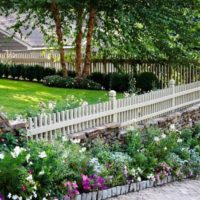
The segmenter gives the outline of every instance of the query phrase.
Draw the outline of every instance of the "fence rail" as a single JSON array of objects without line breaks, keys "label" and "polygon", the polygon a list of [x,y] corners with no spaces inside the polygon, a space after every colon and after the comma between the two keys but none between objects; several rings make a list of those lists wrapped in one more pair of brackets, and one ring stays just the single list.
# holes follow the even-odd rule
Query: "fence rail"
[{"label": "fence rail", "polygon": [[[173,66],[170,64],[165,63],[147,62],[142,62],[131,60],[122,59],[114,60],[109,59],[105,60],[99,59],[93,59],[91,64],[90,73],[96,72],[100,72],[105,74],[117,72],[122,72],[130,74],[135,74],[135,73],[139,74],[143,72],[151,72],[155,74],[162,83],[163,87],[167,87],[169,80],[173,78],[176,82],[176,84],[184,84],[194,82],[200,80],[200,69],[199,65],[189,65],[185,66],[179,65]],[[6,52],[8,53],[0,53],[0,62],[7,62],[16,64],[33,65],[40,65],[45,67],[54,68],[58,71],[62,69],[59,61],[59,56],[57,53],[49,54],[50,53],[42,54],[37,52],[33,53],[34,52],[26,53],[12,53]],[[74,62],[66,62],[67,69],[71,71],[75,71]],[[83,69],[83,63],[82,66]]]},{"label": "fence rail", "polygon": [[173,112],[177,110],[182,109],[194,104],[200,103],[200,81],[188,84],[177,86],[175,86],[175,81],[171,80],[168,88],[156,91],[153,91],[145,94],[133,96],[122,99],[116,100],[116,91],[109,91],[109,100],[110,101],[93,105],[89,105],[56,113],[36,117],[32,118],[29,118],[29,127],[27,131],[28,137],[38,140],[42,139],[47,140],[52,140],[56,137],[60,136],[65,136],[76,133],[88,130],[89,129],[101,126],[106,124],[115,122],[120,123],[122,127],[126,127],[131,125],[140,123],[153,118],[161,116],[168,113]]}]

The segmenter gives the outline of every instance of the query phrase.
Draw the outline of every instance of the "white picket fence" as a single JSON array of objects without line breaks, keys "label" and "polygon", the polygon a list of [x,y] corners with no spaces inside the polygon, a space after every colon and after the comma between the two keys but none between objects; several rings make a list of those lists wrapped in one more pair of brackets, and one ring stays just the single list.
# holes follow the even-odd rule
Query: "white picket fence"
[{"label": "white picket fence", "polygon": [[116,100],[116,91],[109,91],[109,100],[110,101],[93,105],[88,105],[77,108],[64,111],[43,116],[42,115],[33,118],[29,118],[29,126],[27,130],[28,138],[30,138],[38,140],[42,139],[47,140],[52,140],[56,137],[61,137],[80,132],[88,130],[93,128],[102,126],[106,124],[115,122],[120,123],[123,128],[127,127],[131,125],[139,123],[144,122],[153,118],[158,117],[163,115],[177,110],[182,109],[194,104],[200,103],[200,81],[188,84],[177,86],[175,86],[175,81],[171,79],[170,83],[169,88],[164,89],[150,92],[145,94],[134,96],[129,97],[122,99]]}]

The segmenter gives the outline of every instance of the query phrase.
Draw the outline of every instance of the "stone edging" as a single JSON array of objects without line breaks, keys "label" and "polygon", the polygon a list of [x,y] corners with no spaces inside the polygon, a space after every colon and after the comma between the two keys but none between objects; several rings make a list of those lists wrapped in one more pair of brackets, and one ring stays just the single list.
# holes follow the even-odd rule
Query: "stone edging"
[{"label": "stone edging", "polygon": [[[104,200],[112,197],[116,197],[122,195],[132,192],[137,192],[141,190],[143,190],[147,188],[153,188],[151,187],[161,186],[165,184],[180,180],[176,177],[169,176],[160,181],[154,181],[148,180],[135,183],[133,183],[125,185],[113,187],[105,190],[96,191],[96,192],[83,193],[79,195],[76,196],[75,200]],[[188,178],[190,177],[185,177],[185,179]]]}]

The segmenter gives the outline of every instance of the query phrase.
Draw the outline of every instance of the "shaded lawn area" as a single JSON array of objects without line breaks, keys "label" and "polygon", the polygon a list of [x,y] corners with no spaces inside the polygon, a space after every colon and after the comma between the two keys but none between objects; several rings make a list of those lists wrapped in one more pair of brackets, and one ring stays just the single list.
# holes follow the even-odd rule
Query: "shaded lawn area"
[{"label": "shaded lawn area", "polygon": [[[108,91],[87,90],[75,89],[53,88],[45,86],[39,83],[36,83],[24,81],[19,81],[3,79],[0,79],[0,107],[2,106],[4,111],[7,112],[10,117],[14,116],[15,114],[20,113],[30,108],[37,109],[39,102],[58,101],[65,99],[68,95],[73,95],[79,99],[82,99],[90,104],[97,103],[103,101],[108,101]],[[122,97],[122,94],[118,94],[118,97]]]}]

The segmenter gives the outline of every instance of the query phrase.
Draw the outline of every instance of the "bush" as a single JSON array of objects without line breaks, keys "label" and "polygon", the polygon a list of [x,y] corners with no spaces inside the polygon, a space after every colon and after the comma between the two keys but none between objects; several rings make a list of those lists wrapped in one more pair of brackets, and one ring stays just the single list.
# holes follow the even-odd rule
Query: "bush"
[{"label": "bush", "polygon": [[56,70],[52,68],[45,68],[41,66],[37,65],[33,66],[25,65],[17,64],[19,65],[12,65],[0,63],[0,77],[4,77],[8,78],[10,76],[14,79],[18,78],[17,79],[21,78],[26,80],[27,79],[31,81],[35,80],[40,81],[44,78],[43,77],[50,75],[54,75],[56,74]]},{"label": "bush", "polygon": [[[63,199],[63,193],[66,200],[69,196],[73,200],[76,194],[105,189],[114,186],[122,185],[147,180],[159,181],[169,176],[175,176],[181,179],[186,176],[191,176],[195,177],[199,174],[200,158],[200,154],[196,149],[200,144],[200,139],[193,136],[198,135],[199,128],[195,126],[195,129],[185,129],[175,132],[168,130],[163,130],[152,128],[143,130],[143,132],[131,128],[125,136],[125,140],[121,147],[116,150],[102,139],[94,140],[86,144],[80,143],[81,139],[67,140],[64,137],[62,141],[58,139],[51,143],[44,141],[29,141],[25,147],[21,147],[17,146],[5,151],[0,150],[0,197],[5,197],[11,199],[44,199]],[[196,147],[186,141],[191,138],[196,140]],[[142,135],[146,132],[145,139]]]},{"label": "bush", "polygon": [[136,87],[142,90],[140,91],[142,92],[147,92],[152,90],[155,89],[161,88],[161,84],[157,77],[151,72],[143,72],[145,73],[141,73],[136,79]]},{"label": "bush", "polygon": [[92,73],[89,77],[88,75],[88,79],[92,80],[93,81],[102,85],[103,87],[104,85],[105,77],[106,75],[99,72],[96,72]]},{"label": "bush", "polygon": [[52,75],[54,76],[50,76],[44,77],[44,79],[43,83],[47,86],[55,87],[68,88],[86,89],[96,90],[100,90],[101,89],[101,85],[91,80],[83,78],[78,78],[80,79],[75,78],[67,77],[69,78],[64,78],[58,75]]},{"label": "bush", "polygon": [[25,147],[26,145],[26,135],[21,131],[18,133],[10,132],[2,134],[0,134],[0,152],[3,151],[10,151],[16,147],[16,146]]},{"label": "bush", "polygon": [[118,92],[121,92],[128,91],[129,87],[129,75],[127,74],[114,73],[110,73],[105,75],[101,73],[95,72],[96,73],[92,73],[88,78],[91,80],[100,84],[107,90],[114,90]]}]

